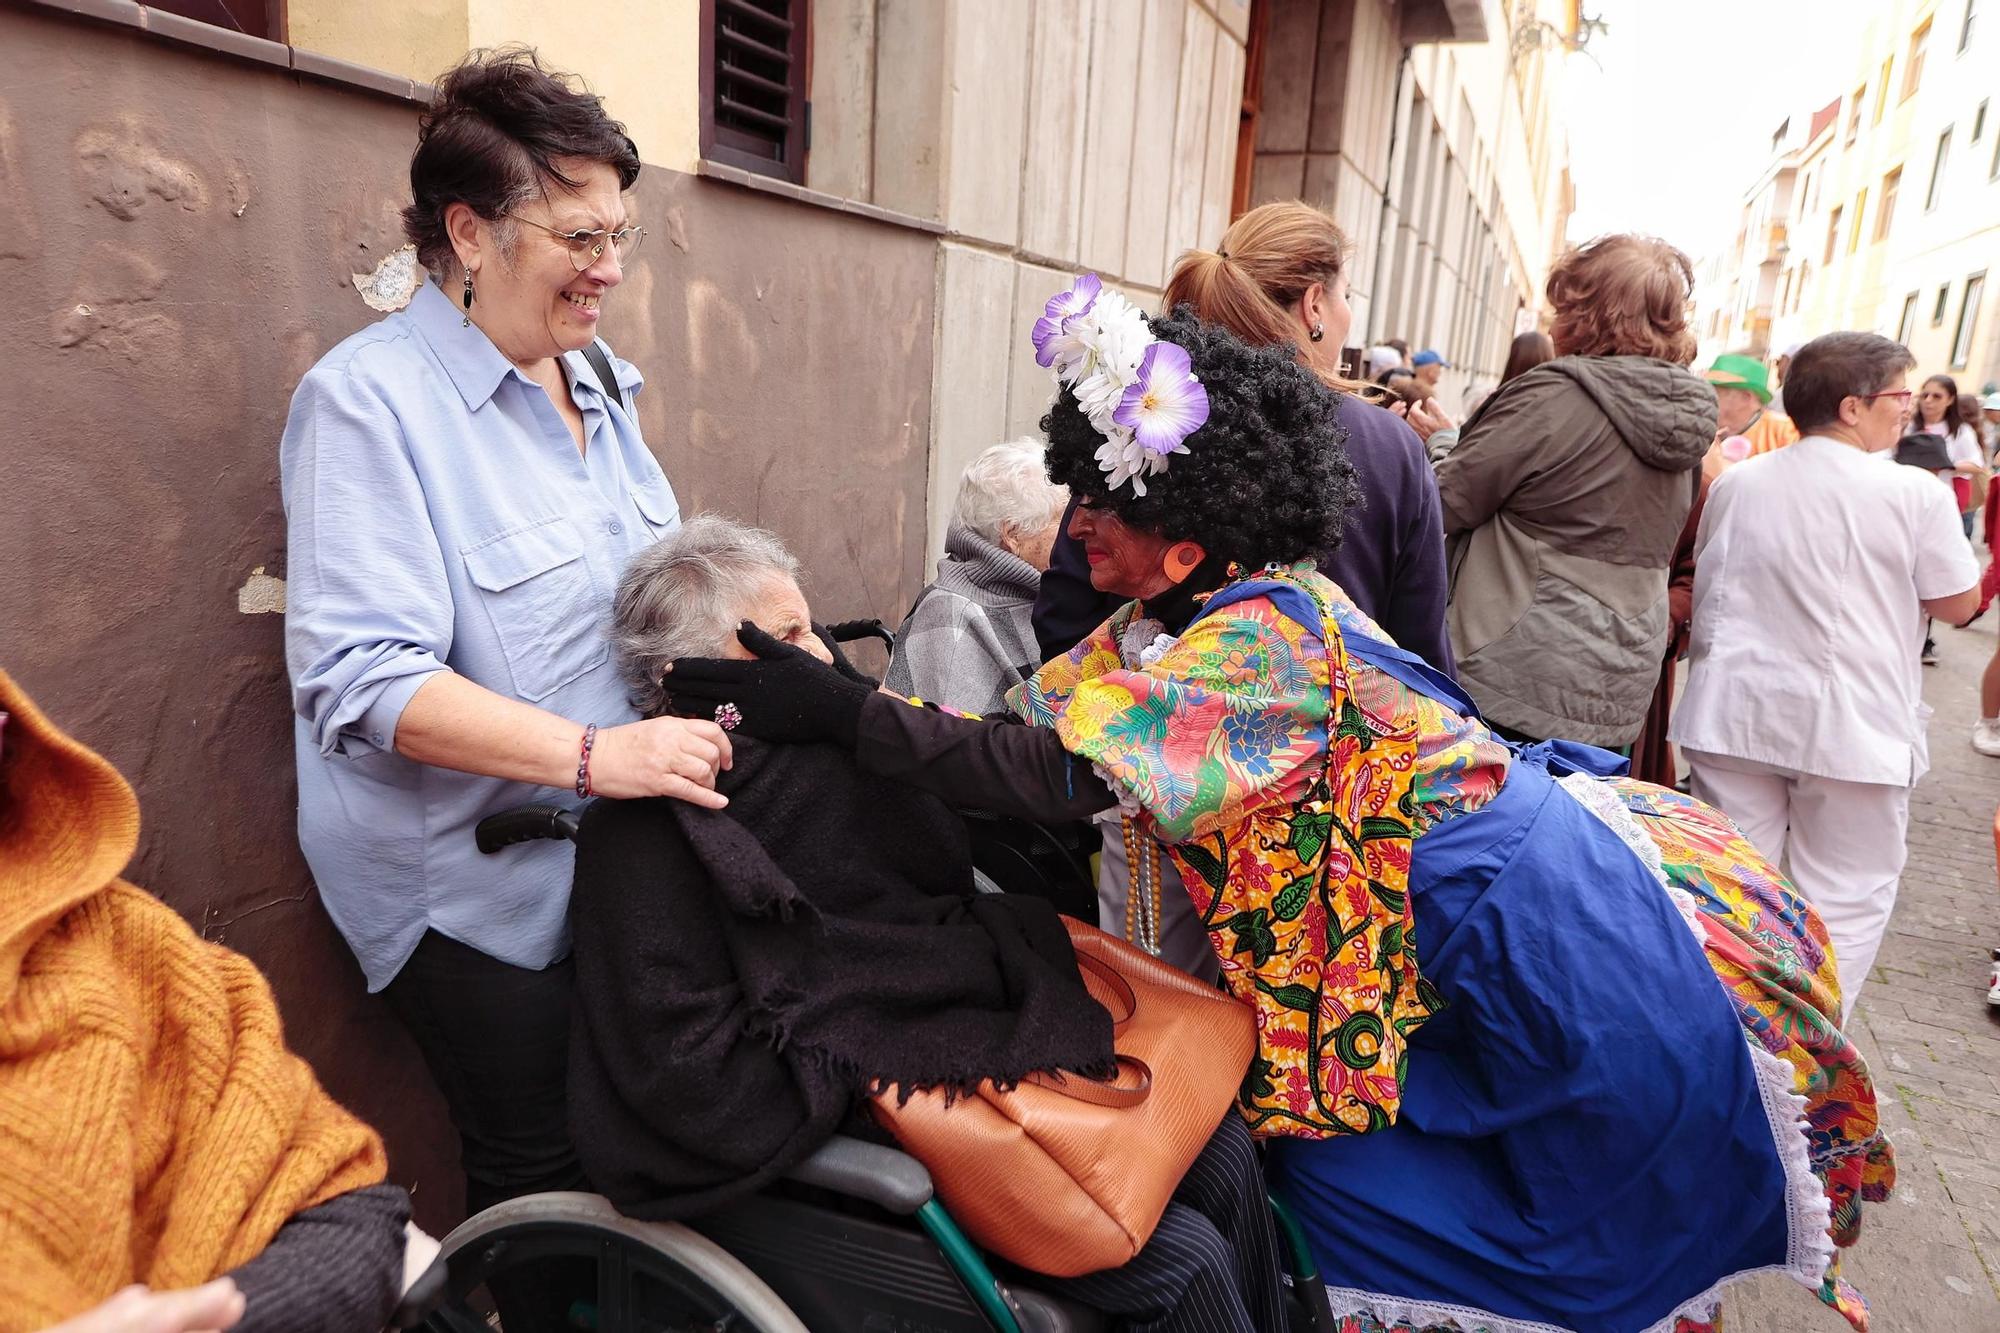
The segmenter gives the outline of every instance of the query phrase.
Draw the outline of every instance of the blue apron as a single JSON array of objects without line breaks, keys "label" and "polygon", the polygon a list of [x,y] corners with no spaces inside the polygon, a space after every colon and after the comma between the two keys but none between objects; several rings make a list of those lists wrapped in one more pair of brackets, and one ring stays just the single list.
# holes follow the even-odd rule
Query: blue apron
[{"label": "blue apron", "polygon": [[[1517,747],[1503,790],[1483,808],[1435,826],[1413,842],[1410,889],[1420,970],[1448,1004],[1412,1036],[1401,1116],[1391,1128],[1345,1139],[1272,1141],[1273,1186],[1300,1216],[1328,1287],[1560,1328],[1618,1333],[1645,1329],[1728,1276],[1786,1262],[1789,1238],[1785,1175],[1739,1021],[1722,985],[1653,873],[1603,823],[1554,784],[1565,773],[1620,774],[1627,761],[1597,748],[1557,740]],[[1405,650],[1361,634],[1343,636],[1348,654],[1470,718],[1478,711],[1456,684]],[[1302,624],[1320,623],[1310,597],[1288,583],[1258,583],[1231,588],[1222,597],[1267,596]],[[1336,1310],[1355,1302],[1336,1289]]]}]

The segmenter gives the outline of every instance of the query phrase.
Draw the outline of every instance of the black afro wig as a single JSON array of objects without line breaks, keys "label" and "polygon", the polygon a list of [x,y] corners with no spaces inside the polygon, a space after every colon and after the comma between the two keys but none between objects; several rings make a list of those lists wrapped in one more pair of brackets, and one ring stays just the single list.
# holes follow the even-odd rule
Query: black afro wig
[{"label": "black afro wig", "polygon": [[1185,349],[1209,399],[1210,417],[1186,442],[1189,453],[1172,455],[1166,472],[1145,477],[1146,496],[1135,496],[1129,483],[1111,492],[1095,455],[1104,442],[1066,385],[1039,424],[1049,443],[1047,470],[1051,479],[1135,528],[1176,541],[1193,540],[1210,553],[1250,567],[1324,557],[1337,546],[1348,506],[1358,502],[1354,473],[1342,447],[1347,433],[1338,420],[1338,395],[1296,361],[1290,346],[1250,347],[1219,326],[1200,322],[1186,305],[1148,322],[1155,336]]}]

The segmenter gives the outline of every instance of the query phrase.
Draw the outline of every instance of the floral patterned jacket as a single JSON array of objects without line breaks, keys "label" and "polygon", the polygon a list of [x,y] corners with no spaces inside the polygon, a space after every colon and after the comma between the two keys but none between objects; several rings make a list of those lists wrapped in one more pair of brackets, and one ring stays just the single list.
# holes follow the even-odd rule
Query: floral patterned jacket
[{"label": "floral patterned jacket", "polygon": [[[1181,636],[1139,650],[1134,604],[1123,608],[1068,655],[1049,664],[1010,694],[1009,704],[1026,720],[1053,727],[1070,751],[1093,762],[1144,829],[1166,845],[1209,932],[1226,989],[1256,1010],[1259,1046],[1240,1095],[1241,1109],[1257,1134],[1319,1138],[1373,1130],[1393,1123],[1400,1104],[1407,1039],[1441,1003],[1419,976],[1408,890],[1412,838],[1427,822],[1498,791],[1506,755],[1476,726],[1347,656],[1343,633],[1380,634],[1310,562],[1233,574]],[[1286,588],[1306,594],[1317,623],[1302,624],[1280,605],[1301,606]]]}]

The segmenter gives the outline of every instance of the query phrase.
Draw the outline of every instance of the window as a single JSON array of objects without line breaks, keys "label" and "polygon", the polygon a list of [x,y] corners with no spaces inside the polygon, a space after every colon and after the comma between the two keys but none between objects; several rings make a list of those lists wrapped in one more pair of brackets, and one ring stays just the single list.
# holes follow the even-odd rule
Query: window
[{"label": "window", "polygon": [[1992,160],[1989,169],[1989,179],[2000,179],[2000,133],[1996,133],[1995,144]]},{"label": "window", "polygon": [[1950,290],[1950,285],[1946,284],[1938,289],[1930,321],[1931,327],[1937,327],[1942,325],[1948,305]]},{"label": "window", "polygon": [[1893,66],[1893,55],[1884,60],[1880,69],[1876,89],[1876,93],[1872,115],[1872,123],[1879,125],[1885,113]]},{"label": "window", "polygon": [[1910,39],[1906,61],[1905,74],[1900,100],[1907,100],[1915,93],[1921,79],[1927,44],[1932,24],[1928,19],[1913,32]]},{"label": "window", "polygon": [[1975,118],[1969,141],[1977,143],[1983,134],[1989,102],[1983,99],[1975,111]]},{"label": "window", "polygon": [[1919,292],[1911,291],[1905,298],[1895,337],[1896,341],[1907,346],[1914,332],[1919,296]]},{"label": "window", "polygon": [[1985,276],[1982,271],[1967,278],[1950,355],[1950,368],[1955,371],[1966,368],[1983,289]]},{"label": "window", "polygon": [[1960,54],[1965,53],[1969,46],[1973,31],[1977,4],[1977,0],[1967,0],[1956,51]]},{"label": "window", "polygon": [[1834,261],[1838,248],[1843,210],[1842,206],[1837,206],[1831,211],[1823,259],[1823,264],[1830,264]]},{"label": "window", "polygon": [[1801,262],[1798,281],[1794,288],[1792,310],[1795,314],[1803,304],[1806,289],[1809,282],[1811,273],[1809,260]]},{"label": "window", "polygon": [[1857,196],[1852,214],[1847,249],[1848,254],[1854,254],[1858,248],[1863,231],[1868,191],[1864,188]]},{"label": "window", "polygon": [[1845,143],[1850,146],[1856,142],[1861,124],[1866,87],[1865,83],[1854,90],[1850,98],[1849,115],[1846,128]]},{"label": "window", "polygon": [[1952,130],[1948,127],[1940,136],[1935,152],[1933,168],[1925,200],[1925,212],[1935,210],[1941,196],[1945,170],[1947,164]]},{"label": "window", "polygon": [[1877,211],[1873,241],[1880,242],[1888,237],[1900,186],[1901,168],[1897,167],[1883,178]]},{"label": "window", "polygon": [[153,8],[232,31],[280,42],[285,41],[285,27],[282,18],[284,0],[158,0],[157,4],[149,1]]},{"label": "window", "polygon": [[701,151],[705,158],[802,184],[809,137],[809,106],[806,100],[807,0],[702,0],[701,101]]}]

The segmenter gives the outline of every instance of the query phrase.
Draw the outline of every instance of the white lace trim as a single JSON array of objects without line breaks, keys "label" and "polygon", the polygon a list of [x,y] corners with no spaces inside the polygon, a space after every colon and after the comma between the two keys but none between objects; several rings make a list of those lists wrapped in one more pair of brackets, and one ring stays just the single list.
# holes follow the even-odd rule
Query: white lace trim
[{"label": "white lace trim", "polygon": [[1128,667],[1142,669],[1155,663],[1176,640],[1174,636],[1165,633],[1163,623],[1154,619],[1143,619],[1135,616],[1127,625],[1120,638],[1121,658]]},{"label": "white lace trim", "polygon": [[1126,786],[1101,764],[1092,763],[1092,771],[1115,797],[1121,818],[1132,819],[1144,813],[1145,808],[1140,800]]},{"label": "white lace trim", "polygon": [[[1833,1259],[1834,1245],[1829,1233],[1830,1205],[1810,1162],[1806,1099],[1794,1090],[1793,1070],[1784,1060],[1756,1045],[1745,1033],[1745,1043],[1786,1187],[1787,1248],[1785,1262],[1728,1274],[1701,1293],[1680,1303],[1643,1333],[1671,1333],[1678,1319],[1713,1320],[1727,1287],[1764,1273],[1782,1273],[1813,1292],[1818,1290]],[[1430,1302],[1357,1289],[1327,1288],[1334,1316],[1367,1315],[1392,1328],[1400,1320],[1420,1330],[1440,1327],[1467,1333],[1573,1333],[1556,1325],[1504,1317],[1468,1306]],[[1645,863],[1696,937],[1705,938],[1692,896],[1668,881],[1658,850],[1609,784],[1583,773],[1559,779],[1560,786],[1608,827]]]}]

